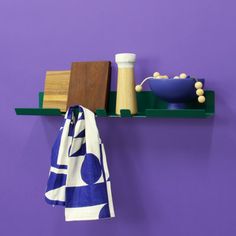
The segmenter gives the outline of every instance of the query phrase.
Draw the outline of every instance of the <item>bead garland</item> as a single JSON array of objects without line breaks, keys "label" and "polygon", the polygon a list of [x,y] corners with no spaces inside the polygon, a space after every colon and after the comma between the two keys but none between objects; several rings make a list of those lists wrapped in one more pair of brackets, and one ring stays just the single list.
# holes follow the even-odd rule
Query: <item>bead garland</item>
[{"label": "bead garland", "polygon": [[[204,103],[206,99],[204,95],[203,85],[202,82],[201,82],[194,78],[191,79],[194,79],[196,81],[194,85],[196,89],[196,94],[198,97],[198,102],[200,103]],[[158,72],[154,72],[153,75],[153,77],[148,77],[143,80],[141,84],[136,85],[135,88],[136,92],[141,92],[143,88],[142,87],[143,83],[150,79],[168,79],[170,78],[166,75],[162,75]],[[178,76],[174,76],[173,79],[184,79],[191,78],[189,75],[188,77],[186,73],[182,73]]]}]

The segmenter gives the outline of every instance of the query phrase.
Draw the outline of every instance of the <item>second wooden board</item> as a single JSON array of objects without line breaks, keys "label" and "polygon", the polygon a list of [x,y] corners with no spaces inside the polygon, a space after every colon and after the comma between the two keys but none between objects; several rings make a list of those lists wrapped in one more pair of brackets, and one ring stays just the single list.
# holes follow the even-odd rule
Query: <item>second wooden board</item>
[{"label": "second wooden board", "polygon": [[111,63],[108,61],[99,61],[97,62],[78,62],[72,63],[70,80],[68,96],[67,107],[74,105],[81,105],[93,111],[97,109],[105,109],[107,104],[108,95],[110,84],[110,69]]}]

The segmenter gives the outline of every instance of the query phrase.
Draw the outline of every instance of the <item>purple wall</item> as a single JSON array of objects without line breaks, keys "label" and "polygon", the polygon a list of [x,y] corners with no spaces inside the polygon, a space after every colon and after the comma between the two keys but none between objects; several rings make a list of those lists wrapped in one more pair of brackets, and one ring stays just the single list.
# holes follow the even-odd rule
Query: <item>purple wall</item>
[{"label": "purple wall", "polygon": [[[38,1],[24,0],[0,0],[0,34],[1,80],[0,93],[1,131],[0,135],[1,155],[0,178],[0,235],[9,236],[54,236],[75,235],[152,236],[236,236],[236,231],[236,108],[235,75],[236,61],[235,0],[141,0],[137,1],[117,0],[84,1],[80,0],[42,0]],[[106,148],[111,173],[116,216],[114,220],[87,222],[64,223],[63,208],[52,208],[43,201],[49,166],[50,150],[62,121],[62,117],[37,117],[15,116],[14,107],[37,107],[37,92],[43,90],[45,71],[69,69],[71,61],[108,59],[114,61],[114,53],[127,51],[137,53],[136,78],[137,82],[157,70],[164,73],[175,74],[184,71],[192,75],[207,78],[207,88],[216,90],[217,113],[214,119],[99,119],[98,124]],[[115,88],[116,81],[113,73],[112,87]]]}]

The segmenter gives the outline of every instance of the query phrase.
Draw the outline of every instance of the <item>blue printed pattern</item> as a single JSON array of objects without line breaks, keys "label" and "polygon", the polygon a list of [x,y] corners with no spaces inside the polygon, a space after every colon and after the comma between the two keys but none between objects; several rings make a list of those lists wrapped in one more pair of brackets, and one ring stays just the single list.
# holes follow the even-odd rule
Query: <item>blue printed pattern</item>
[{"label": "blue printed pattern", "polygon": [[114,213],[109,175],[104,147],[100,139],[95,120],[94,113],[81,106],[70,107],[66,114],[64,125],[60,130],[52,149],[51,160],[51,165],[47,187],[45,195],[46,202],[52,205],[61,205],[65,207],[65,217],[66,221],[85,220],[91,220],[114,217]]}]

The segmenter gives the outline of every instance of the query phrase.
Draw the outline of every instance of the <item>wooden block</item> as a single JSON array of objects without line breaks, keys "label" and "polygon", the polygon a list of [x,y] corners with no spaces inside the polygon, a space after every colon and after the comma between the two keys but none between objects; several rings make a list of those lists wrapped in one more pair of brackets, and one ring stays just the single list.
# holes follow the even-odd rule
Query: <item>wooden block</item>
[{"label": "wooden block", "polygon": [[43,108],[58,108],[63,112],[65,112],[67,107],[68,91],[69,87],[70,73],[69,69],[65,71],[47,71],[46,73],[45,86],[44,93]]},{"label": "wooden block", "polygon": [[110,71],[111,63],[108,61],[100,61],[96,62],[76,62],[72,63],[71,71],[71,75],[70,79],[68,96],[67,107],[74,105],[81,105],[89,109],[94,112],[98,109],[105,109],[107,104],[109,90],[110,88]]}]

